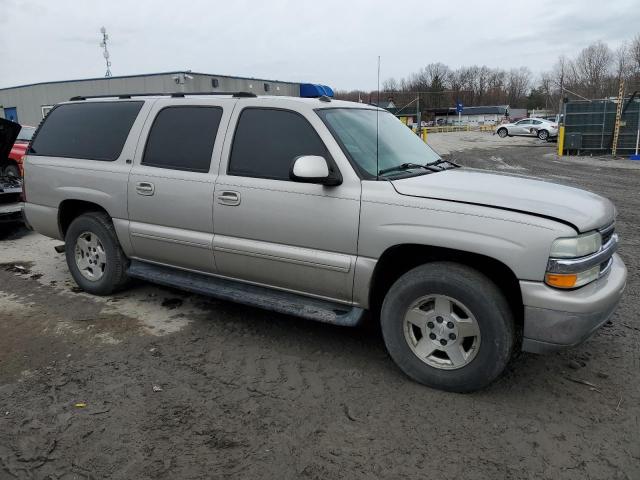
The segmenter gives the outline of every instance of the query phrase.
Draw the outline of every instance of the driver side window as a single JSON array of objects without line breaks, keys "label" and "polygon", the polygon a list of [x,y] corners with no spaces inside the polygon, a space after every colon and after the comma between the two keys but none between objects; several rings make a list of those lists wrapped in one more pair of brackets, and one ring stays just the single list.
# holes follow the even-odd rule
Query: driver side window
[{"label": "driver side window", "polygon": [[234,137],[228,170],[229,175],[271,179],[288,181],[290,169],[295,158],[306,155],[316,155],[329,159],[329,154],[326,147],[313,127],[303,116],[293,111],[262,108],[245,108],[239,118]]}]

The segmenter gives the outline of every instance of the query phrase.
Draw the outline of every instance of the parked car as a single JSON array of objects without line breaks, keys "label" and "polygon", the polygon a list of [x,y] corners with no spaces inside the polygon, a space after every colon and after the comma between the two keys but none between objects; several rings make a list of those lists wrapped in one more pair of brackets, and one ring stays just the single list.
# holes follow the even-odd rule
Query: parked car
[{"label": "parked car", "polygon": [[530,136],[537,137],[542,140],[547,140],[550,138],[557,137],[558,133],[558,124],[541,118],[526,118],[513,123],[504,124],[497,126],[494,133],[496,133],[502,138],[514,136]]},{"label": "parked car", "polygon": [[22,177],[23,173],[23,160],[29,143],[35,131],[35,127],[27,126],[22,126],[17,136],[15,141],[10,150],[9,154],[0,161],[0,175],[18,177]]},{"label": "parked car", "polygon": [[416,382],[459,393],[485,387],[501,374],[517,349],[541,353],[579,345],[611,317],[626,285],[626,268],[616,252],[615,209],[611,201],[586,191],[531,179],[466,170],[440,157],[389,112],[364,104],[317,98],[258,97],[247,93],[225,96],[138,97],[73,101],[54,107],[33,139],[25,166],[26,220],[37,232],[63,241],[70,274],[84,291],[104,296],[125,287],[131,277],[346,327],[358,325],[367,310],[380,322],[385,345],[398,367]]},{"label": "parked car", "polygon": [[[20,180],[12,175],[7,176],[0,173],[0,224],[19,222],[22,218],[22,204],[21,200],[22,192],[22,184]],[[20,131],[20,125],[5,119],[0,119],[0,165],[6,163],[12,147]]]}]

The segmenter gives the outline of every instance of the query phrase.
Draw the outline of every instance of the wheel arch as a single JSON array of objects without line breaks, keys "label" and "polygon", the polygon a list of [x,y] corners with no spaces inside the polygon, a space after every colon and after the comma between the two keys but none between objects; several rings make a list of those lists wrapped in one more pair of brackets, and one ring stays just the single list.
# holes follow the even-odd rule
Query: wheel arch
[{"label": "wheel arch", "polygon": [[85,200],[73,199],[66,199],[61,202],[58,208],[58,227],[62,238],[64,238],[71,223],[74,219],[83,214],[89,212],[101,212],[111,216],[107,210],[99,204]]},{"label": "wheel arch", "polygon": [[387,248],[379,258],[372,273],[369,294],[369,308],[375,313],[379,312],[384,298],[389,289],[397,279],[410,270],[424,264],[439,261],[449,261],[459,263],[476,269],[491,279],[504,294],[513,312],[518,324],[522,325],[524,316],[522,295],[518,278],[510,267],[495,258],[480,254],[455,249],[418,244],[400,244]]}]

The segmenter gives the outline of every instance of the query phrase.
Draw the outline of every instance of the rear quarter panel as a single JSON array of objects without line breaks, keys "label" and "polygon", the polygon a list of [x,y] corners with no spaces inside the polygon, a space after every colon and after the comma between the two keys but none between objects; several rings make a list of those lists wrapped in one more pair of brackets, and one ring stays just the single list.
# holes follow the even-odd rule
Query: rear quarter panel
[{"label": "rear quarter panel", "polygon": [[[32,155],[25,157],[25,189],[26,195],[25,214],[30,225],[39,233],[54,238],[62,239],[62,233],[59,228],[58,211],[61,203],[66,200],[80,200],[95,203],[107,211],[115,223],[127,222],[127,190],[128,176],[132,165],[126,161],[134,158],[139,134],[150,110],[153,100],[147,100],[143,105],[131,129],[120,156],[114,161],[103,161]],[[116,228],[120,237],[122,229]],[[125,242],[127,238],[121,238],[121,242]]]}]

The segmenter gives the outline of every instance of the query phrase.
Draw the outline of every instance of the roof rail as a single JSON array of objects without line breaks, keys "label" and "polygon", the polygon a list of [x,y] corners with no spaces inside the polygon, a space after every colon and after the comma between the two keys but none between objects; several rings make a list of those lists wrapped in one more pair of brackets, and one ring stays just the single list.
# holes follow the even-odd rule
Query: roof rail
[{"label": "roof rail", "polygon": [[257,97],[256,93],[240,91],[238,92],[193,92],[151,93],[140,93],[112,94],[98,95],[76,96],[70,98],[69,101],[80,101],[90,99],[110,98],[127,99],[134,97],[161,96],[166,96],[174,98],[182,98],[188,96],[220,96],[227,95],[236,98],[253,98]]}]

